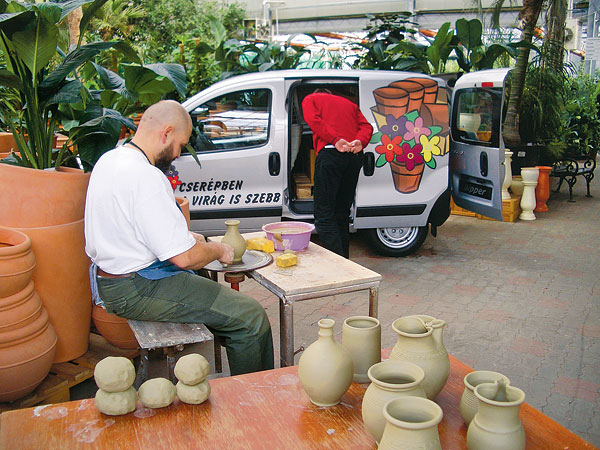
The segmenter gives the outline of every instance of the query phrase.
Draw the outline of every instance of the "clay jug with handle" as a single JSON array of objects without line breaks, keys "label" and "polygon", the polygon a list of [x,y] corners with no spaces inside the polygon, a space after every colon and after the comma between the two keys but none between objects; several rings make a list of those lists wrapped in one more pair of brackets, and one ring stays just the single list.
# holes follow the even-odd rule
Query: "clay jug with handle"
[{"label": "clay jug with handle", "polygon": [[224,222],[227,227],[227,231],[221,241],[232,246],[234,250],[234,255],[233,264],[238,264],[242,262],[242,257],[246,250],[246,241],[241,235],[238,228],[240,223],[240,220],[228,220]]},{"label": "clay jug with handle", "polygon": [[312,403],[319,406],[332,406],[338,404],[345,393],[351,385],[354,371],[354,366],[352,358],[348,352],[333,339],[333,330],[335,322],[331,319],[322,319],[318,322],[319,328],[319,338],[306,349],[299,360],[298,375],[303,388],[308,395]]},{"label": "clay jug with handle", "polygon": [[403,360],[411,362],[422,368],[425,373],[425,378],[422,385],[428,399],[434,399],[443,388],[449,375],[449,359],[447,351],[443,343],[443,329],[446,325],[446,321],[425,315],[413,315],[400,318],[393,322],[392,328],[398,335],[398,340],[391,352],[390,359],[395,360]]}]

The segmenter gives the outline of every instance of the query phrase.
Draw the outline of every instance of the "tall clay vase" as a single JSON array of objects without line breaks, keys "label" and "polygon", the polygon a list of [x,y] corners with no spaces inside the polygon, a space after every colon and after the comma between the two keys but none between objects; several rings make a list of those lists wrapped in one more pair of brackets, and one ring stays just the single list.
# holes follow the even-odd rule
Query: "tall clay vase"
[{"label": "tall clay vase", "polygon": [[393,322],[392,328],[398,335],[398,339],[390,355],[390,360],[402,360],[411,362],[421,367],[426,375],[422,385],[428,399],[434,399],[443,388],[449,375],[449,357],[443,342],[443,329],[446,325],[445,321],[425,315],[413,315],[400,318]]},{"label": "tall clay vase", "polygon": [[409,362],[388,360],[373,365],[368,372],[369,377],[372,382],[367,389],[363,398],[362,407],[362,418],[367,429],[377,442],[381,440],[386,422],[383,412],[385,404],[390,400],[400,397],[412,396],[426,398],[425,393],[421,385],[425,375],[421,367]]},{"label": "tall clay vase", "polygon": [[548,207],[546,203],[549,198],[550,192],[550,182],[549,175],[553,167],[547,166],[537,166],[539,171],[538,182],[535,189],[536,205],[534,212],[548,212]]},{"label": "tall clay vase", "polygon": [[525,433],[519,415],[519,409],[525,398],[524,391],[511,386],[506,386],[506,394],[505,401],[493,400],[498,392],[498,383],[484,383],[477,386],[474,392],[479,402],[479,409],[470,424],[467,433],[467,445],[469,450],[525,450]]},{"label": "tall clay vase", "polygon": [[479,400],[475,397],[474,390],[479,384],[488,383],[494,383],[499,380],[503,380],[506,384],[510,384],[509,378],[497,372],[481,370],[469,373],[464,378],[464,382],[465,388],[461,397],[460,406],[460,413],[466,425],[468,426],[478,410]]},{"label": "tall clay vase", "polygon": [[222,243],[226,243],[232,246],[234,250],[234,255],[233,264],[238,264],[242,262],[242,257],[245,252],[246,248],[246,241],[241,235],[238,228],[241,221],[238,220],[228,220],[224,222],[227,228],[227,229],[225,234],[221,241]]},{"label": "tall clay vase", "polygon": [[332,319],[322,319],[318,322],[319,328],[318,339],[304,351],[299,361],[298,373],[301,384],[313,404],[326,407],[338,404],[343,396],[351,385],[354,371],[352,358],[344,348],[336,343],[332,336],[335,323]]},{"label": "tall clay vase", "polygon": [[539,169],[536,167],[531,167],[527,168],[522,168],[521,173],[523,185],[523,194],[521,198],[520,205],[522,211],[518,218],[522,220],[535,220],[536,218],[533,212],[536,206],[535,189],[539,175]]},{"label": "tall clay vase", "polygon": [[345,319],[342,331],[342,345],[349,353],[352,357],[354,366],[354,370],[353,381],[359,383],[366,383],[370,381],[367,372],[371,366],[381,361],[381,327],[378,319],[366,316],[355,316]]},{"label": "tall clay vase", "polygon": [[425,398],[407,396],[394,399],[387,402],[383,412],[386,422],[383,436],[379,445],[379,450],[415,450],[419,449],[434,450],[442,450],[438,432],[438,425],[443,417],[442,409],[434,402]]},{"label": "tall clay vase", "polygon": [[511,186],[512,180],[512,169],[511,165],[512,161],[511,156],[514,154],[506,148],[505,153],[505,175],[504,180],[502,186],[502,200],[510,200],[511,196],[507,189]]}]

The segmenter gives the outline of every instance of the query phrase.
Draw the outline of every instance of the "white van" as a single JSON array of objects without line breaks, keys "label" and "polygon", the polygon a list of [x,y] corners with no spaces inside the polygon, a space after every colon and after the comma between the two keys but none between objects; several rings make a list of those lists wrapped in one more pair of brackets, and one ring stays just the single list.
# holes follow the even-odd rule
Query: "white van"
[{"label": "white van", "polygon": [[264,223],[289,220],[313,221],[312,183],[315,156],[312,147],[312,132],[303,119],[301,105],[303,98],[320,86],[357,103],[374,128],[373,138],[365,150],[365,163],[358,182],[355,203],[351,211],[350,226],[352,231],[365,230],[376,249],[383,254],[397,256],[410,254],[421,246],[430,228],[433,235],[449,216],[451,191],[457,205],[502,221],[501,185],[504,178],[504,146],[501,135],[501,120],[506,69],[465,74],[456,82],[451,101],[444,81],[421,74],[389,71],[295,70],[255,73],[238,76],[216,83],[183,103],[193,122],[191,142],[201,163],[200,167],[190,154],[183,154],[174,162],[168,175],[177,196],[185,196],[189,199],[192,229],[208,235],[224,233],[224,220],[235,218],[241,220],[240,229],[245,232],[259,230]]}]

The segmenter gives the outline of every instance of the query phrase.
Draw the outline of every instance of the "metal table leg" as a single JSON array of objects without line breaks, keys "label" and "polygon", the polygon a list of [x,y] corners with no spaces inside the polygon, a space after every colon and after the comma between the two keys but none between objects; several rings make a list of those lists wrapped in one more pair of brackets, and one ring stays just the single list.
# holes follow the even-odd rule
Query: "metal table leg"
[{"label": "metal table leg", "polygon": [[369,316],[375,318],[377,318],[378,314],[378,287],[372,287],[370,288],[369,289]]},{"label": "metal table leg", "polygon": [[279,306],[280,324],[280,367],[294,366],[294,345],[293,310],[293,302],[290,302],[284,298],[280,298]]},{"label": "metal table leg", "polygon": [[174,347],[170,346],[171,347],[167,347],[167,358],[168,374],[169,380],[174,383],[175,383],[174,367],[176,362]]}]

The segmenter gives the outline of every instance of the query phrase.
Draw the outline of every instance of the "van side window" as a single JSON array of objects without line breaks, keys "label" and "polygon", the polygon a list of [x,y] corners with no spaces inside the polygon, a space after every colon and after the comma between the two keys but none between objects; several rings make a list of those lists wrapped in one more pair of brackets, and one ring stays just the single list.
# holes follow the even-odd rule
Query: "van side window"
[{"label": "van side window", "polygon": [[262,146],[268,142],[271,102],[271,91],[267,89],[252,89],[225,94],[215,98],[197,107],[190,112],[193,126],[190,144],[194,146],[196,152],[230,150]]},{"label": "van side window", "polygon": [[500,88],[474,88],[460,90],[457,94],[455,98],[454,110],[452,116],[452,136],[455,141],[471,144],[493,147],[499,147],[500,119],[500,105],[502,92]]}]

